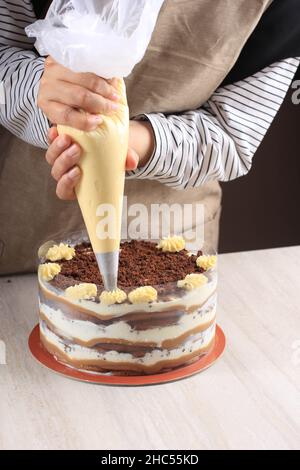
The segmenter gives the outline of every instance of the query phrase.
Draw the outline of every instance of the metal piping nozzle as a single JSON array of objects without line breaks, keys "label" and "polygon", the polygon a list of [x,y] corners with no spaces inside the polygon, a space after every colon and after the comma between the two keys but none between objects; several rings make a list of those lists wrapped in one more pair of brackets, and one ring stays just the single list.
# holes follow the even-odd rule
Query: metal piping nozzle
[{"label": "metal piping nozzle", "polygon": [[118,269],[119,259],[119,251],[111,251],[113,252],[99,253],[95,253],[96,258],[98,265],[103,281],[105,290],[111,291],[117,288]]}]

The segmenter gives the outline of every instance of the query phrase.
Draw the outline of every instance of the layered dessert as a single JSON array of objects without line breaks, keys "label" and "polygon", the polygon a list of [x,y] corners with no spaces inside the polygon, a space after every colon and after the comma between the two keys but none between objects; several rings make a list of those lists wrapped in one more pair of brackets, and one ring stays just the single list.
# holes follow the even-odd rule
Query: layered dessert
[{"label": "layered dessert", "polygon": [[160,373],[192,362],[210,351],[214,344],[216,320],[216,256],[190,252],[186,249],[184,240],[180,237],[169,237],[157,242],[134,240],[121,243],[118,280],[118,288],[113,291],[105,291],[95,256],[88,240],[67,241],[58,244],[50,243],[44,247],[40,254],[39,283],[40,338],[44,348],[58,360],[73,368],[103,373],[134,375]]}]

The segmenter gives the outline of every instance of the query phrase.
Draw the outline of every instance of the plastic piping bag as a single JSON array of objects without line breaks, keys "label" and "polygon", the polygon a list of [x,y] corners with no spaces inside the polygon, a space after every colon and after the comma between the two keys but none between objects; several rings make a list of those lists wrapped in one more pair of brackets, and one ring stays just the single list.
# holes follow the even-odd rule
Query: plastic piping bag
[{"label": "plastic piping bag", "polygon": [[58,133],[70,135],[82,148],[83,154],[79,165],[82,171],[82,178],[76,189],[77,197],[104,283],[106,290],[116,289],[118,267],[125,171],[125,162],[128,148],[129,118],[125,86],[123,78],[129,75],[134,67],[143,57],[151,38],[163,0],[53,0],[45,20],[40,20],[25,28],[28,36],[36,38],[35,46],[41,55],[50,55],[59,63],[75,72],[91,72],[107,79],[118,77],[118,91],[121,97],[120,109],[111,116],[102,116],[104,120],[95,131],[85,132],[65,126],[58,126]]}]

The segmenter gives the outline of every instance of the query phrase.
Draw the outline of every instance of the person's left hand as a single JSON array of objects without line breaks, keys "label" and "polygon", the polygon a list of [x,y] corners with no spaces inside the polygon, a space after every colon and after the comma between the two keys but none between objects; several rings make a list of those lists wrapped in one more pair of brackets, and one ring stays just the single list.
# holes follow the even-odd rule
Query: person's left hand
[{"label": "person's left hand", "polygon": [[[57,182],[56,193],[59,198],[65,200],[72,200],[76,198],[75,192],[75,188],[79,181],[81,176],[81,171],[78,165],[82,152],[82,150],[78,144],[72,141],[72,137],[65,135],[58,135],[57,126],[50,128],[48,133],[49,147],[46,153],[46,160],[52,166],[51,174]],[[136,169],[138,165],[145,165],[152,154],[154,147],[154,136],[151,124],[147,122],[130,121],[129,146],[126,162],[126,170],[131,171]]]}]

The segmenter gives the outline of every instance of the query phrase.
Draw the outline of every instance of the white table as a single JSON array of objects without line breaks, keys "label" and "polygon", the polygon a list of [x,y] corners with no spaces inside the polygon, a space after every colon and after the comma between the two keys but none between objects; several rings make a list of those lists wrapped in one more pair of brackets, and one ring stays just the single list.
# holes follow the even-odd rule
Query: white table
[{"label": "white table", "polygon": [[28,335],[37,321],[37,288],[35,276],[20,276],[0,279],[0,339],[6,342],[7,365],[0,365],[0,449],[245,449],[300,449],[300,247],[289,248],[223,255],[219,257],[219,300],[218,319],[227,336],[227,348],[223,357],[212,367],[202,373],[188,379],[164,385],[132,388],[99,386],[77,382],[52,373],[35,362],[27,348]]}]

